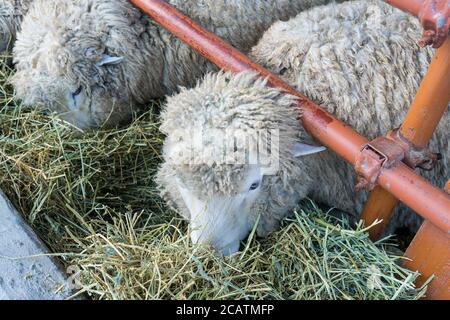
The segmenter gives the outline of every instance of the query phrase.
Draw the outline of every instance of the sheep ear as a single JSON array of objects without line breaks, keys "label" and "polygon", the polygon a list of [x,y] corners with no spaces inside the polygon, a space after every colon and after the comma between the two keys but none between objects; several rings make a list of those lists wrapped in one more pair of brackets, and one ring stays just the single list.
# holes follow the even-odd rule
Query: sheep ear
[{"label": "sheep ear", "polygon": [[97,66],[102,67],[100,66],[111,65],[116,65],[120,63],[124,60],[124,57],[114,57],[107,55],[103,55],[102,59],[101,60],[97,62]]},{"label": "sheep ear", "polygon": [[327,150],[327,148],[322,146],[314,146],[306,144],[300,143],[295,143],[292,149],[292,154],[296,157],[300,157],[313,154],[322,152],[326,150]]}]

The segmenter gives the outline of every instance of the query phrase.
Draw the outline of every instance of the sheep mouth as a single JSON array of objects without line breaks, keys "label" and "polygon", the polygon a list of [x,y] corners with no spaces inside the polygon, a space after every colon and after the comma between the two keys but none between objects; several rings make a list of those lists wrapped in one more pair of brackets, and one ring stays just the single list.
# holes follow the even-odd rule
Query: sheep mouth
[{"label": "sheep mouth", "polygon": [[236,242],[232,242],[215,250],[222,256],[230,256],[238,252],[240,247],[240,241],[234,241]]}]

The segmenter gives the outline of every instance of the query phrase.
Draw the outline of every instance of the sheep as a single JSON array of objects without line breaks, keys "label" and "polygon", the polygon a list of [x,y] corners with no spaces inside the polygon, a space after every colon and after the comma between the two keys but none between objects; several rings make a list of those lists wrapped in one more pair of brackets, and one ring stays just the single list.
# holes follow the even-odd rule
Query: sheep
[{"label": "sheep", "polygon": [[[240,242],[255,225],[258,236],[264,237],[278,227],[280,220],[287,216],[301,199],[308,197],[320,203],[337,208],[349,214],[349,220],[357,220],[367,196],[366,192],[354,194],[355,174],[352,167],[329,150],[325,151],[304,129],[301,123],[301,113],[293,105],[294,97],[282,94],[280,90],[266,86],[265,81],[248,72],[233,74],[221,72],[209,75],[193,89],[184,89],[177,95],[168,98],[161,115],[161,130],[166,136],[163,149],[163,161],[155,178],[165,202],[190,222],[190,235],[193,242],[212,246],[224,255],[237,252]],[[416,43],[421,31],[421,25],[416,19],[378,0],[349,2],[313,8],[286,22],[278,22],[269,29],[249,54],[254,60],[278,74],[291,85],[369,139],[375,138],[400,125],[431,60],[432,49],[420,49]],[[442,188],[450,174],[448,133],[450,129],[450,112],[446,112],[430,144],[431,150],[439,150],[444,158],[433,171],[423,174],[436,185]],[[417,230],[421,220],[404,206],[399,206],[386,231],[391,233],[402,228]],[[279,132],[261,139],[260,161],[256,161],[258,132],[271,132]],[[272,154],[266,151],[266,145],[271,146]],[[245,138],[252,143],[242,143]]]},{"label": "sheep", "polygon": [[2,55],[6,55],[10,53],[11,49],[16,37],[17,32],[19,31],[23,16],[27,12],[32,0],[0,0],[0,52]]},{"label": "sheep", "polygon": [[[57,112],[66,120],[83,129],[117,125],[128,121],[136,109],[154,99],[176,91],[180,85],[190,86],[207,71],[214,70],[212,65],[125,0],[61,0],[57,1],[35,0],[24,19],[13,51],[17,72],[11,79],[18,97],[27,105],[39,105]],[[199,1],[171,0],[170,3],[205,27],[219,35],[241,50],[248,51],[271,24],[278,19],[286,19],[309,7],[329,2],[325,0],[270,0],[266,1],[252,0],[205,0]]]}]

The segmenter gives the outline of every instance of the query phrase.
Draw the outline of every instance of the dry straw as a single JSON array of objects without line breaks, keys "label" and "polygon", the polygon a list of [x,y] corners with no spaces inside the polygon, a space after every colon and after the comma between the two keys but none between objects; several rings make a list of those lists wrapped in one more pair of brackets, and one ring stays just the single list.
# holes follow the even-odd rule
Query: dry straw
[{"label": "dry straw", "polygon": [[187,224],[166,208],[159,196],[153,181],[153,176],[160,160],[160,149],[163,138],[158,131],[157,102],[150,106],[150,110],[125,128],[81,133],[54,116],[23,107],[13,99],[12,90],[5,82],[11,71],[4,63],[0,69],[0,185],[52,250],[59,255],[64,265],[79,268],[83,287],[81,291],[96,299],[256,299],[263,298],[286,299],[416,299],[422,296],[424,289],[415,290],[413,283],[418,275],[399,266],[397,256],[389,253],[385,243],[371,243],[362,225],[352,230],[346,223],[327,216],[312,205],[304,204],[291,219],[285,221],[282,229],[264,240],[256,239],[253,234],[243,243],[241,252],[229,258],[218,257],[208,248],[192,247],[189,241]]}]

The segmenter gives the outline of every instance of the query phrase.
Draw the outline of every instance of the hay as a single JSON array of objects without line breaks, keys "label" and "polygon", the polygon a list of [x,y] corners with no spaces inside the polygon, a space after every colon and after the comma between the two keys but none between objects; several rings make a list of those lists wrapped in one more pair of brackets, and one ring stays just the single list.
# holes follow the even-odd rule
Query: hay
[{"label": "hay", "polygon": [[398,257],[386,251],[386,243],[372,243],[361,225],[352,231],[347,224],[325,215],[313,205],[305,204],[298,210],[293,218],[285,221],[282,229],[263,240],[255,239],[254,232],[243,245],[243,251],[231,257],[220,258],[207,248],[191,246],[188,236],[188,225],[166,208],[159,197],[152,179],[159,162],[162,138],[158,131],[158,102],[150,106],[150,111],[138,118],[127,128],[92,132],[82,135],[69,125],[54,116],[23,107],[13,99],[11,88],[4,83],[11,71],[3,64],[0,70],[0,188],[4,190],[47,244],[61,259],[65,266],[73,266],[80,272],[82,291],[95,299],[299,299],[416,299],[424,295],[424,288],[415,289],[413,283],[418,274],[398,266]]}]

